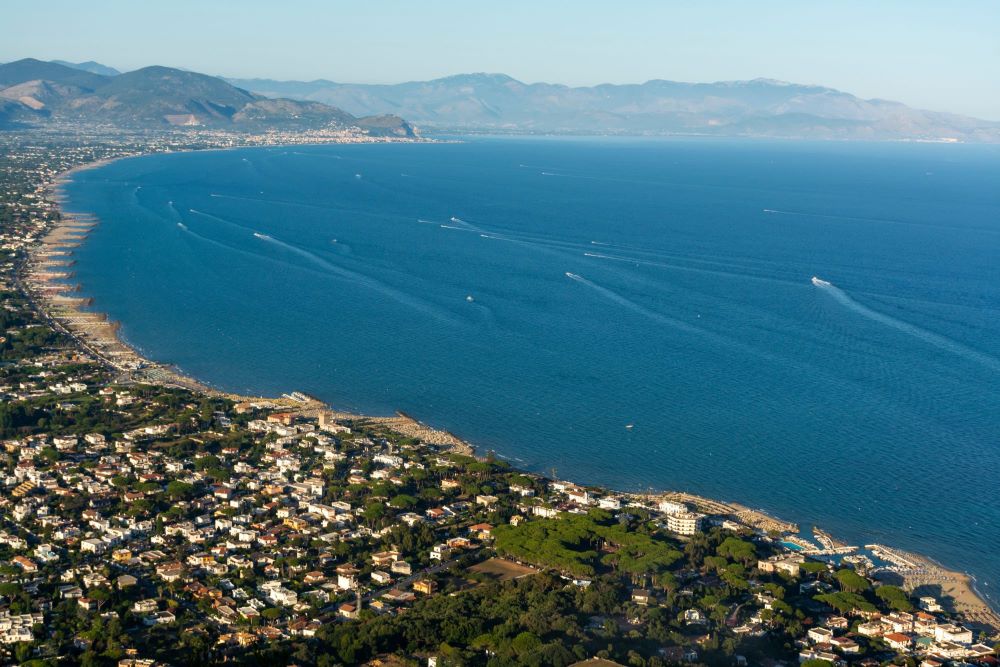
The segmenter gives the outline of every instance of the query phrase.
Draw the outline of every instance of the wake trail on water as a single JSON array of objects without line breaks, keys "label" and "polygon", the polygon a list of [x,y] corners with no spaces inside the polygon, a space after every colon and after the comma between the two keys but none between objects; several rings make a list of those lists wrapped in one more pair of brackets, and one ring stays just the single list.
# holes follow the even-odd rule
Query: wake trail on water
[{"label": "wake trail on water", "polygon": [[[588,244],[579,244],[581,248],[596,246],[610,248],[617,251],[632,252],[659,258],[680,259],[719,266],[737,267],[732,261],[728,262],[718,261],[722,259],[733,259],[724,256],[699,253],[673,253],[653,247],[593,240]],[[755,258],[747,258],[754,262],[762,261]]]},{"label": "wake trail on water", "polygon": [[927,343],[995,371],[1000,372],[1000,361],[990,356],[977,351],[951,339],[875,310],[858,302],[845,292],[834,285],[825,281],[813,282],[816,287],[829,295],[840,304],[859,315],[912,336]]},{"label": "wake trail on water", "polygon": [[[205,236],[190,229],[183,221],[183,217],[172,201],[167,204],[177,218],[177,226],[185,233],[204,242],[215,246],[253,259],[269,261],[282,265],[290,265],[290,263],[277,260],[239,247],[233,246]],[[213,215],[200,212],[193,209],[188,209],[191,213],[214,219],[241,229],[249,229]],[[261,239],[275,240],[267,235],[254,232],[254,236]]]},{"label": "wake trail on water", "polygon": [[501,234],[485,232],[478,235],[482,238],[489,240],[495,240],[510,243],[528,248],[536,252],[553,256],[563,259],[572,256],[567,250],[559,248],[553,247],[549,244],[536,241],[525,240]]},{"label": "wake trail on water", "polygon": [[306,259],[315,266],[339,277],[377,292],[401,304],[446,323],[456,326],[463,324],[442,310],[408,295],[365,274],[338,266],[309,251],[268,235],[254,232],[255,238],[282,248]]},{"label": "wake trail on water", "polygon": [[[436,319],[454,325],[459,325],[458,321],[448,315],[444,311],[412,297],[363,273],[348,269],[333,263],[312,252],[269,235],[255,231],[251,228],[214,215],[191,209],[191,213],[220,222],[244,231],[252,231],[254,238],[271,243],[305,259],[315,268],[384,295],[397,302]],[[213,242],[211,239],[204,239]]]},{"label": "wake trail on water", "polygon": [[210,193],[210,197],[215,198],[249,202],[269,205],[311,209],[321,211],[329,211],[367,216],[375,216],[381,218],[396,218],[405,219],[404,216],[386,213],[377,215],[365,209],[342,206],[317,204],[292,200],[270,199],[215,193]]},{"label": "wake trail on water", "polygon": [[453,216],[450,218],[450,222],[462,228],[466,229],[470,231],[481,232],[487,231],[475,225],[456,216]]},{"label": "wake trail on water", "polygon": [[[545,248],[547,252],[560,251],[568,255],[572,251],[583,251],[588,256],[610,259],[613,256],[585,252],[597,248],[608,248],[645,256],[637,259],[630,257],[615,257],[621,262],[648,263],[650,258],[681,261],[711,267],[716,267],[717,275],[729,275],[743,277],[753,277],[762,280],[771,280],[789,285],[798,285],[798,281],[786,280],[742,272],[744,270],[753,270],[756,265],[777,263],[753,259],[748,263],[720,261],[718,256],[671,253],[660,250],[631,245],[593,240],[588,243],[526,234],[522,232],[509,233],[487,230],[479,235],[483,238],[519,243],[540,250]],[[684,271],[685,265],[663,264],[663,268],[674,268]],[[688,267],[692,270],[696,270],[700,267]]]},{"label": "wake trail on water", "polygon": [[983,232],[996,233],[1000,230],[991,228],[948,225],[893,219],[888,219],[832,214],[813,213],[802,211],[792,211],[764,208],[761,212],[771,215],[776,215],[852,221],[857,222],[867,222],[890,225],[896,225],[953,230],[957,229]]},{"label": "wake trail on water", "polygon": [[480,322],[488,329],[495,329],[497,325],[495,314],[491,308],[476,301],[469,304],[479,315]]},{"label": "wake trail on water", "polygon": [[195,238],[204,243],[257,260],[263,259],[260,255],[210,238],[191,230],[187,225],[179,220],[176,224],[183,233],[191,237]]},{"label": "wake trail on water", "polygon": [[194,209],[189,209],[190,213],[206,218],[211,219],[241,230],[251,230],[251,228],[221,217]]},{"label": "wake trail on water", "polygon": [[[734,279],[748,278],[768,282],[789,285],[798,285],[797,282],[723,269],[742,268],[734,265],[693,258],[682,258],[688,261],[723,268],[713,269],[658,262],[640,258],[626,257],[584,251],[583,256],[621,262],[703,274],[723,276]],[[597,246],[609,246],[613,244],[592,241],[588,244],[566,241],[528,237],[488,231],[480,234],[480,238],[502,241],[523,246],[532,250],[560,258],[576,257],[576,252]],[[673,257],[670,255],[659,255],[654,252],[649,252],[655,257]]]},{"label": "wake trail on water", "polygon": [[592,258],[663,268],[673,270],[704,274],[721,276],[734,279],[748,279],[786,285],[794,285],[798,284],[793,281],[747,273],[687,266],[657,262],[636,258],[624,257],[599,253],[585,252],[583,256]]},{"label": "wake trail on water", "polygon": [[331,272],[341,274],[347,277],[354,278],[360,275],[348,270],[337,266],[308,251],[265,234],[254,232],[254,237],[261,240],[272,243],[308,260],[309,262],[318,267]]},{"label": "wake trail on water", "polygon": [[650,310],[612,290],[595,283],[578,274],[566,272],[565,276],[588,287],[608,300],[650,320],[691,334],[703,341],[709,342],[723,349],[755,357],[771,364],[794,369],[799,372],[821,377],[832,384],[843,382],[842,378],[829,376],[825,370],[815,367],[809,363],[772,353],[755,347],[744,342],[660,313]]},{"label": "wake trail on water", "polygon": [[565,276],[588,287],[607,299],[629,310],[649,319],[693,334],[702,335],[709,333],[704,330],[677,319],[654,312],[627,298],[607,288],[597,284],[575,273],[566,272]]},{"label": "wake trail on water", "polygon": [[173,200],[168,200],[167,205],[168,210],[173,216],[176,221],[183,221],[183,216],[177,208]]},{"label": "wake trail on water", "polygon": [[221,194],[215,193],[208,195],[213,198],[227,199],[239,201],[243,201],[273,205],[298,207],[322,210],[348,210],[341,207],[320,205],[311,203],[288,200],[279,200]]},{"label": "wake trail on water", "polygon": [[535,169],[549,171],[558,171],[562,168],[556,167],[550,167],[538,165],[527,164],[523,164],[523,163],[518,165],[519,168],[524,169]]},{"label": "wake trail on water", "polygon": [[844,215],[815,213],[800,211],[791,211],[765,208],[761,212],[772,215],[778,215],[802,217],[807,217],[872,222],[887,224],[912,225],[923,226],[938,226],[936,225],[927,225],[920,223],[898,220],[850,216]]},{"label": "wake trail on water", "polygon": [[[320,272],[333,275],[381,294],[399,303],[438,320],[456,326],[462,324],[440,309],[416,299],[369,276],[337,265],[314,253],[266,234],[254,231],[249,227],[235,223],[224,218],[192,209],[188,210],[193,214],[218,221],[241,230],[252,232],[255,238],[274,245],[303,258]],[[183,231],[203,241],[228,250],[259,259],[263,258],[276,261],[270,258],[208,238],[189,229],[181,222],[177,222]],[[171,201],[170,205],[180,218],[180,214]]]},{"label": "wake trail on water", "polygon": [[[751,257],[745,258],[731,258],[717,255],[694,253],[672,253],[664,250],[633,245],[592,240],[587,244],[575,243],[571,246],[585,250],[593,249],[594,247],[609,248],[620,252],[635,253],[647,257],[666,260],[676,260],[720,268],[725,274],[729,269],[741,276],[754,274],[742,274],[739,270],[751,270],[756,267],[768,264],[784,268],[785,264]],[[791,285],[795,281],[784,281]],[[563,245],[571,245],[564,242]]]}]

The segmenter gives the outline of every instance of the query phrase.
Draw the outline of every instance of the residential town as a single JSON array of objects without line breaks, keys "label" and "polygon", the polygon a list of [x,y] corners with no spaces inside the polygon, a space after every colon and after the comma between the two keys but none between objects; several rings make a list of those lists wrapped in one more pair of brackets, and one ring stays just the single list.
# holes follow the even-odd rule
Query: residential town
[{"label": "residential town", "polygon": [[[339,413],[300,393],[274,399],[237,397],[155,382],[94,357],[67,332],[57,331],[20,286],[19,275],[29,250],[61,215],[49,192],[56,175],[88,162],[153,151],[220,147],[234,137],[192,132],[113,139],[69,133],[5,135],[0,163],[0,295],[0,445],[0,659],[4,664],[133,666],[214,664],[529,665],[885,665],[996,665],[996,615],[964,615],[947,595],[908,589],[890,552],[849,551],[834,542],[804,548],[799,528],[734,506],[678,494],[643,495],[615,492],[517,470],[495,454],[477,455],[454,438],[405,417],[382,419]],[[289,137],[267,136],[255,143],[288,143]]]}]

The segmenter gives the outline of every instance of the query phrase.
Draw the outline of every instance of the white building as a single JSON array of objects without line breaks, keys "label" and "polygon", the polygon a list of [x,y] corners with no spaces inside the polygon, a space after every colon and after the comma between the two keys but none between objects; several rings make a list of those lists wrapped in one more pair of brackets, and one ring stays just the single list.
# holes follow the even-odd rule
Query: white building
[{"label": "white building", "polygon": [[88,538],[80,541],[80,550],[84,552],[102,553],[107,550],[107,545],[103,540],[96,538]]},{"label": "white building", "polygon": [[608,496],[599,499],[598,506],[603,509],[613,510],[617,510],[621,508],[621,501],[618,497]]},{"label": "white building", "polygon": [[808,630],[807,634],[809,639],[813,643],[822,643],[829,642],[834,637],[834,633],[830,629],[822,627],[815,627]]},{"label": "white building", "polygon": [[659,503],[658,507],[660,512],[670,515],[683,513],[688,511],[687,506],[681,503],[663,500]]},{"label": "white building", "polygon": [[451,548],[445,544],[437,544],[431,550],[429,556],[431,560],[436,560],[443,561],[448,559],[451,555]]},{"label": "white building", "polygon": [[936,613],[943,611],[943,609],[937,600],[937,599],[931,596],[924,596],[919,599],[919,604],[920,608],[928,612]]},{"label": "white building", "polygon": [[682,535],[692,535],[700,531],[704,519],[704,515],[692,512],[685,511],[679,513],[667,515],[667,528],[672,532]]},{"label": "white building", "polygon": [[945,624],[935,627],[935,640],[938,642],[951,642],[961,644],[971,644],[973,640],[972,631],[964,627],[953,624]]}]

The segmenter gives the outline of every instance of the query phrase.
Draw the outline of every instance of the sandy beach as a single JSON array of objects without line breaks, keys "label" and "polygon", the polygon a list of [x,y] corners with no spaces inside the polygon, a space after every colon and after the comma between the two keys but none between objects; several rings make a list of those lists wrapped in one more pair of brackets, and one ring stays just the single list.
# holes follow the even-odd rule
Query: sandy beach
[{"label": "sandy beach", "polygon": [[996,633],[1000,631],[1000,614],[986,603],[976,591],[974,579],[968,574],[951,570],[925,556],[880,545],[867,545],[875,548],[885,558],[893,563],[892,569],[879,573],[878,578],[883,581],[900,586],[915,596],[931,596],[937,598],[947,611],[961,615],[971,627]]}]

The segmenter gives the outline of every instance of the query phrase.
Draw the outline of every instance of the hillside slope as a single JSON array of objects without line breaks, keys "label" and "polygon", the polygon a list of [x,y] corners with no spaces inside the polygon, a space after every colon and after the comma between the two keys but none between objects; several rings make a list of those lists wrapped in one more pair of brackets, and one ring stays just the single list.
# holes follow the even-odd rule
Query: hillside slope
[{"label": "hillside slope", "polygon": [[151,66],[123,74],[107,76],[53,62],[25,59],[0,66],[0,125],[61,121],[98,123],[129,127],[207,126],[246,129],[301,129],[358,127],[374,135],[415,137],[415,129],[400,117],[379,115],[372,119],[358,118],[336,107],[313,101],[267,98],[237,87],[217,77],[161,66]]}]

